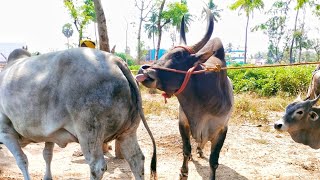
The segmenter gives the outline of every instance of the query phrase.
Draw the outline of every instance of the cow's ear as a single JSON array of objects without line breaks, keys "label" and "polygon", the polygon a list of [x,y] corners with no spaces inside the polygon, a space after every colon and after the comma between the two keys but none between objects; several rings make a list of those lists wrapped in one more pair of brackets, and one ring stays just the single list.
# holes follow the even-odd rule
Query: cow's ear
[{"label": "cow's ear", "polygon": [[203,63],[204,63],[215,53],[212,51],[209,51],[205,52],[200,52],[196,54],[197,59],[198,57],[198,62]]},{"label": "cow's ear", "polygon": [[310,120],[315,121],[319,119],[319,115],[314,111],[311,111],[309,112]]}]

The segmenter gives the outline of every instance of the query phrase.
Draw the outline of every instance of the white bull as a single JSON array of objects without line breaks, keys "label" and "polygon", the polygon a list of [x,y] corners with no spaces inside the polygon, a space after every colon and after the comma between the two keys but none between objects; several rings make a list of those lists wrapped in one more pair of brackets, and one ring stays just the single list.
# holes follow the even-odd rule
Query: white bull
[{"label": "white bull", "polygon": [[138,87],[125,63],[119,58],[109,53],[89,48],[77,48],[69,50],[50,53],[31,57],[27,51],[19,49],[14,51],[9,57],[9,63],[0,74],[0,141],[10,150],[23,174],[25,180],[29,180],[28,161],[21,148],[32,142],[45,142],[43,153],[46,164],[46,170],[44,179],[52,179],[50,167],[54,144],[64,148],[69,142],[79,142],[87,163],[90,165],[91,179],[101,179],[107,168],[102,149],[103,143],[116,139],[120,144],[121,151],[128,163],[136,179],[144,179],[144,156],[138,144],[136,132],[141,118],[152,139],[154,150],[151,165],[152,174],[156,171],[156,155],[154,140],[143,115],[141,97]]}]

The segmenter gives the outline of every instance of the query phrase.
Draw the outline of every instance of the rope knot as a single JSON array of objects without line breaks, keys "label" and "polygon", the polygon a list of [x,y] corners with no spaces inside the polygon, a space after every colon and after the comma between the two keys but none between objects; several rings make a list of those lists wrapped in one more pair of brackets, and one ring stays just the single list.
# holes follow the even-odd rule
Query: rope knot
[{"label": "rope knot", "polygon": [[219,72],[221,71],[221,65],[219,64],[217,64],[213,67],[205,67],[206,71],[210,71]]}]

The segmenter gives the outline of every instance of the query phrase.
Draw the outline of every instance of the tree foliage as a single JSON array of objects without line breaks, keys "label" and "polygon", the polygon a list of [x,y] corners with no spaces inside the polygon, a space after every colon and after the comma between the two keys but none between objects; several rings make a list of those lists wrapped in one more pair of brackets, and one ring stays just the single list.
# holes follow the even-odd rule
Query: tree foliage
[{"label": "tree foliage", "polygon": [[261,24],[254,27],[253,30],[261,30],[269,37],[268,54],[268,62],[272,63],[277,62],[279,62],[283,55],[283,54],[280,47],[280,43],[285,33],[286,22],[287,20],[287,16],[289,8],[289,2],[288,2],[280,0],[275,2],[274,2],[270,10],[266,12],[266,15],[269,15],[270,17],[266,22]]},{"label": "tree foliage", "polygon": [[76,0],[64,0],[64,4],[65,6],[69,11],[71,17],[74,21],[73,23],[75,26],[79,34],[79,43],[83,36],[83,32],[88,24],[92,21],[94,21],[96,20],[96,16],[93,1],[91,0],[86,0],[82,1]]},{"label": "tree foliage", "polygon": [[262,0],[237,0],[237,1],[233,3],[230,7],[231,10],[235,10],[237,9],[241,10],[239,12],[243,11],[245,14],[247,18],[246,28],[245,39],[245,48],[244,59],[244,63],[246,63],[247,55],[247,43],[248,27],[249,23],[250,15],[252,15],[254,10],[257,9],[262,9],[264,6],[264,4]]}]

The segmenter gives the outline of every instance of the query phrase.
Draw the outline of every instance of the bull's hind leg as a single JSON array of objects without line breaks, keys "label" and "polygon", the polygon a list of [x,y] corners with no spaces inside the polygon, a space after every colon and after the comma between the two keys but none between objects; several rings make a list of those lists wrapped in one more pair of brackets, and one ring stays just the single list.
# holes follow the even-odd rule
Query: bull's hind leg
[{"label": "bull's hind leg", "polygon": [[179,131],[182,138],[183,146],[183,164],[180,171],[181,171],[180,178],[181,179],[187,179],[188,175],[188,162],[191,158],[191,153],[190,134],[190,128],[188,124],[187,123],[187,119],[180,106],[179,121]]},{"label": "bull's hind leg", "polygon": [[216,168],[217,170],[219,164],[218,161],[220,152],[226,137],[228,127],[224,127],[219,133],[214,140],[211,141],[211,152],[209,161],[210,165],[211,171],[210,179],[213,180],[215,179],[216,172]]},{"label": "bull's hind leg", "polygon": [[45,145],[45,147],[43,151],[43,157],[46,163],[46,170],[44,178],[44,180],[52,180],[51,167],[51,163],[53,155],[53,153],[54,143],[50,142],[46,142]]},{"label": "bull's hind leg", "polygon": [[196,151],[198,155],[199,158],[204,158],[203,151],[204,145],[205,147],[206,142],[200,142],[202,143],[198,143]]},{"label": "bull's hind leg", "polygon": [[[89,164],[90,168],[90,179],[93,180],[98,180],[102,179],[104,173],[107,169],[107,165],[105,160],[104,158],[103,147],[102,149],[103,143],[102,138],[99,137],[97,132],[93,133],[94,132],[88,132],[85,134],[83,134],[83,136],[79,138],[79,142],[84,156],[87,163]],[[97,135],[92,137],[91,133]]]},{"label": "bull's hind leg", "polygon": [[30,178],[28,170],[28,161],[27,157],[22,150],[20,145],[18,141],[18,134],[14,129],[10,121],[7,117],[2,114],[0,114],[0,140],[9,150],[15,158],[18,166],[22,172],[24,177],[24,180],[30,180]]},{"label": "bull's hind leg", "polygon": [[126,160],[129,164],[132,172],[135,177],[136,180],[140,180],[144,179],[144,162],[145,158],[141,150],[137,141],[137,136],[135,131],[134,133],[130,134],[126,134],[125,136],[121,137],[120,136],[117,140],[120,145],[120,149],[122,154]]}]

